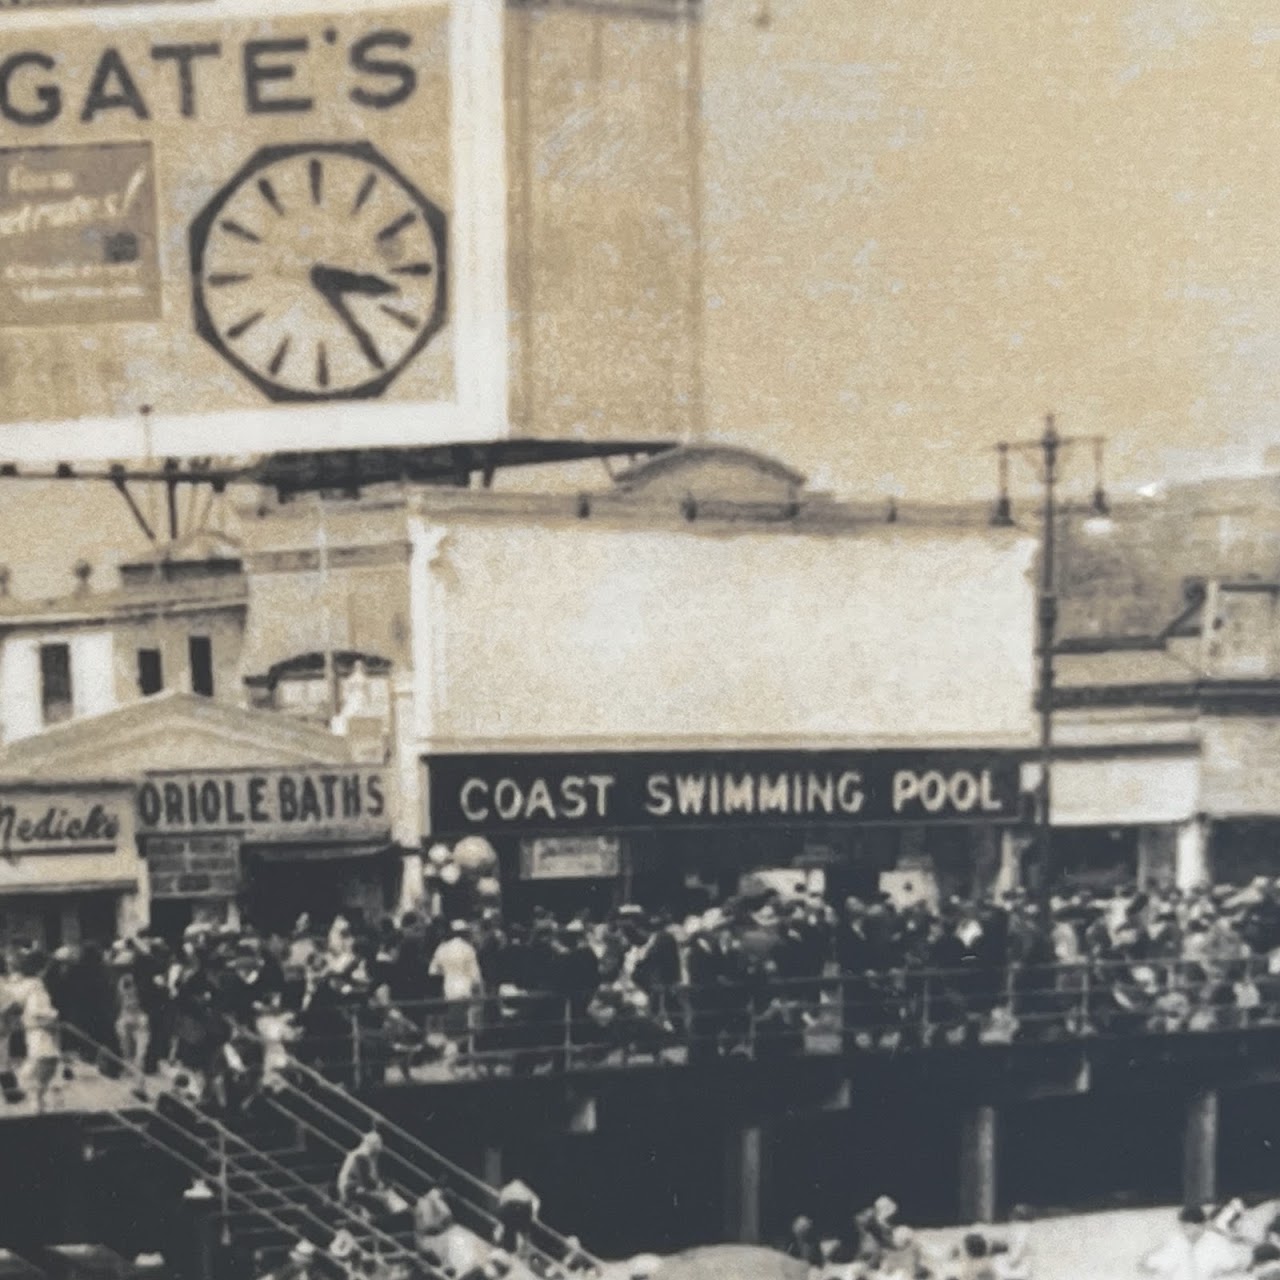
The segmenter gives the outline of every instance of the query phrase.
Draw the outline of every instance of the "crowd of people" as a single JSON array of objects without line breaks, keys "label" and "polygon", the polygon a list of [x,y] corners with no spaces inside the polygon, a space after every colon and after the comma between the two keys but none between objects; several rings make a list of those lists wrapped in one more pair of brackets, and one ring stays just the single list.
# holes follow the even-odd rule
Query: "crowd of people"
[{"label": "crowd of people", "polygon": [[1157,1280],[1280,1280],[1280,1203],[1270,1200],[1248,1209],[1239,1198],[1218,1206],[1190,1205],[1181,1210],[1172,1234],[1142,1258],[1140,1265],[1142,1273]]},{"label": "crowd of people", "polygon": [[1002,1044],[1032,1038],[1231,1028],[1280,1018],[1280,882],[1261,879],[1243,888],[1075,893],[1039,901],[1019,892],[980,901],[896,902],[887,895],[833,903],[818,895],[743,894],[684,918],[625,904],[601,919],[536,912],[528,922],[508,921],[492,906],[468,918],[334,919],[321,929],[303,915],[288,936],[226,925],[193,925],[172,942],[150,933],[119,941],[105,951],[88,944],[47,955],[33,945],[9,955],[0,1008],[8,1020],[9,1047],[25,1047],[30,1086],[41,1094],[58,1076],[49,1025],[64,1021],[144,1074],[166,1061],[203,1079],[230,1105],[244,1075],[278,1072],[292,1054],[333,1074],[409,1075],[424,1065],[531,1070],[616,1052],[704,1056],[798,1052],[817,1026],[838,1031],[837,1043],[878,1049],[968,1043]]},{"label": "crowd of people", "polygon": [[1033,1257],[1030,1235],[1031,1213],[1024,1207],[1015,1208],[1006,1229],[971,1229],[953,1249],[927,1248],[912,1228],[898,1221],[898,1206],[890,1196],[882,1195],[870,1206],[856,1214],[843,1232],[829,1235],[820,1232],[808,1215],[796,1218],[781,1248],[789,1256],[807,1264],[811,1280],[1034,1280]]},{"label": "crowd of people", "polygon": [[[925,1242],[910,1228],[898,1222],[898,1207],[890,1196],[880,1196],[873,1205],[854,1216],[846,1231],[829,1235],[817,1229],[809,1216],[798,1216],[780,1247],[788,1256],[808,1264],[810,1280],[1035,1280],[1037,1259],[1033,1225],[1034,1215],[1025,1205],[1013,1208],[1006,1226],[970,1228],[951,1246]],[[1270,1199],[1249,1207],[1239,1198],[1214,1206],[1190,1205],[1182,1209],[1166,1238],[1139,1258],[1137,1273],[1155,1280],[1280,1280],[1280,1202]]]}]

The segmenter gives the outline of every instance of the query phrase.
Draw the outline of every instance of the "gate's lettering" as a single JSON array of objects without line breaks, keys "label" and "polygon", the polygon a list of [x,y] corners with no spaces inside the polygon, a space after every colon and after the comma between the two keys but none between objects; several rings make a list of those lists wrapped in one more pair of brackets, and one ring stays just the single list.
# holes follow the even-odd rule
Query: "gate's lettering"
[{"label": "gate's lettering", "polygon": [[226,103],[239,98],[247,115],[304,114],[315,111],[319,92],[339,96],[363,109],[386,112],[412,99],[420,83],[413,57],[414,36],[407,30],[385,26],[358,33],[344,49],[331,26],[318,37],[301,34],[247,40],[230,48],[215,40],[155,43],[135,52],[111,44],[69,62],[55,45],[0,52],[0,119],[25,128],[47,126],[74,115],[82,124],[110,124],[126,116],[140,122],[168,114],[180,119],[197,119],[209,102]]}]

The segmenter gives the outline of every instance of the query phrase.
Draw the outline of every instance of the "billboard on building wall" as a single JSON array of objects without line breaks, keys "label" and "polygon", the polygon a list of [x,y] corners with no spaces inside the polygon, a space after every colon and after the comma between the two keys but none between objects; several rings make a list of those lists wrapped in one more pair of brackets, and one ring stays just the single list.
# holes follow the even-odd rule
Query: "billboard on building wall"
[{"label": "billboard on building wall", "polygon": [[278,0],[266,9],[248,0],[185,0],[181,3],[9,11],[0,27],[0,362],[6,394],[0,408],[0,458],[37,459],[415,443],[495,436],[505,425],[505,213],[500,0]]}]

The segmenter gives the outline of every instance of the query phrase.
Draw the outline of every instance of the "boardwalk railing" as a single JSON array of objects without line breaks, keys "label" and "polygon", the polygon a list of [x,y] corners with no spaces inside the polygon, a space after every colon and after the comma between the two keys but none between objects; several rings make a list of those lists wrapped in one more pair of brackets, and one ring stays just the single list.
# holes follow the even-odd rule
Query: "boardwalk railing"
[{"label": "boardwalk railing", "polygon": [[1141,1035],[1280,1028],[1280,977],[1266,957],[1209,957],[1197,958],[1089,961],[1061,964],[902,970],[640,990],[614,987],[575,994],[528,992],[348,1008],[344,1035],[303,1039],[295,1048],[300,1060],[347,1086],[621,1068],[694,1064],[731,1056],[761,1059],[799,1055],[912,1050]]}]

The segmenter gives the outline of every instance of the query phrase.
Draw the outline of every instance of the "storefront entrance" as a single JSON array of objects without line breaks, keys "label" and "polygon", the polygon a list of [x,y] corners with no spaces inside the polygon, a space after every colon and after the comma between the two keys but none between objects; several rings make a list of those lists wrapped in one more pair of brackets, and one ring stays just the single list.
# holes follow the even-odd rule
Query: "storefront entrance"
[{"label": "storefront entrance", "polygon": [[244,897],[246,921],[263,932],[289,934],[300,914],[308,914],[314,927],[325,930],[336,915],[377,923],[393,902],[399,874],[399,857],[386,845],[371,849],[318,849],[246,848],[244,866],[246,886]]},{"label": "storefront entrance", "polygon": [[1211,863],[1216,883],[1244,885],[1259,876],[1274,877],[1280,867],[1280,818],[1215,820],[1212,825]]},{"label": "storefront entrance", "polygon": [[100,945],[108,945],[116,936],[119,893],[112,891],[62,894],[32,894],[11,897],[0,903],[0,949],[7,950],[34,944],[50,952],[64,945],[76,945],[91,941]]}]

